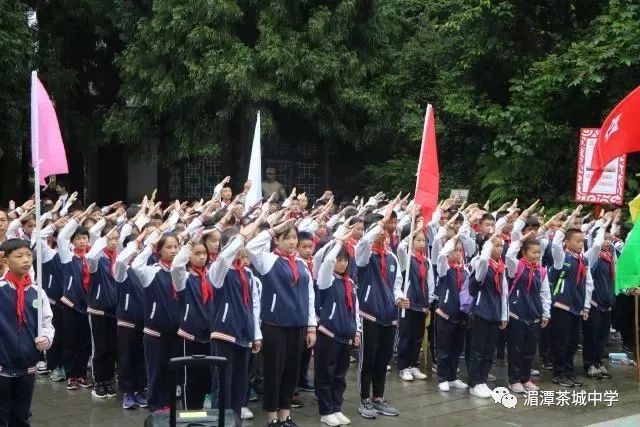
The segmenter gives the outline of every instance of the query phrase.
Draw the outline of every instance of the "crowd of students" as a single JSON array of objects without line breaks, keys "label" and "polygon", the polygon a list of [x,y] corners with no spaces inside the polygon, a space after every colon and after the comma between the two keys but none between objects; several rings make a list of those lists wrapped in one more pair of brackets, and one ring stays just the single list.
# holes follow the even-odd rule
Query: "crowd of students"
[{"label": "crowd of students", "polygon": [[[495,210],[445,199],[428,218],[407,196],[387,200],[383,194],[336,204],[330,191],[310,205],[306,195],[293,193],[283,202],[272,195],[251,206],[244,205],[250,183],[234,198],[226,178],[210,200],[164,204],[155,201],[155,192],[139,203],[84,207],[63,189],[58,200],[44,199],[41,223],[42,255],[42,328],[37,325],[38,290],[34,274],[36,228],[33,199],[0,214],[0,236],[4,275],[0,285],[0,330],[4,338],[0,341],[0,425],[27,426],[36,366],[53,381],[66,381],[68,391],[91,387],[94,398],[111,398],[122,393],[122,407],[167,411],[177,392],[171,389],[168,362],[172,356],[206,354],[227,357],[225,406],[244,419],[253,417],[246,405],[260,387],[268,425],[292,427],[291,407],[297,407],[297,389],[315,392],[321,422],[330,426],[351,424],[342,409],[351,354],[358,348],[359,414],[365,418],[400,415],[386,398],[385,383],[394,351],[399,377],[406,382],[428,378],[418,367],[426,329],[439,391],[466,389],[477,398],[490,398],[494,355],[508,360],[508,387],[515,393],[539,390],[531,379],[533,358],[540,352],[542,369],[553,369],[553,382],[565,387],[582,386],[572,363],[581,342],[584,374],[591,379],[611,378],[603,359],[615,307],[617,325],[627,346],[634,341],[628,318],[617,314],[629,304],[614,296],[615,263],[629,228],[621,223],[619,210],[589,220],[578,208],[545,218],[537,202],[522,211],[514,201]],[[189,366],[181,376],[180,394],[185,409],[201,409],[219,386],[216,375],[204,368]],[[458,362],[464,352],[468,385],[459,378]],[[314,383],[308,377],[309,359],[314,358]]]}]

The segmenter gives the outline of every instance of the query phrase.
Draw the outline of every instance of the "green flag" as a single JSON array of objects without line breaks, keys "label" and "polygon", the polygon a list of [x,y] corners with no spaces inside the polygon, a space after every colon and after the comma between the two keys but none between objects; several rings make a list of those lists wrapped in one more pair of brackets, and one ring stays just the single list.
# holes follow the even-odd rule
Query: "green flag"
[{"label": "green flag", "polygon": [[640,221],[636,221],[633,229],[628,236],[621,254],[616,265],[615,291],[616,295],[624,292],[625,290],[640,287]]}]

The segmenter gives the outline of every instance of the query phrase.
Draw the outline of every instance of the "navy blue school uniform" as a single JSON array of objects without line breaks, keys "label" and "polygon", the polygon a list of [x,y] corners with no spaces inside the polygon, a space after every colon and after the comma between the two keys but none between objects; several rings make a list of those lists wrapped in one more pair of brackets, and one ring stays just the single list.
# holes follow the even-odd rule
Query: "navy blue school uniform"
[{"label": "navy blue school uniform", "polygon": [[148,374],[148,403],[151,411],[169,406],[171,399],[175,399],[175,391],[170,389],[170,380],[167,374],[169,359],[182,354],[181,343],[177,336],[177,331],[179,326],[180,306],[176,291],[173,284],[169,266],[161,262],[150,266],[146,263],[153,250],[148,245],[133,261],[132,268],[138,277],[143,288],[143,299],[145,319],[143,332],[144,338],[145,356]]},{"label": "navy blue school uniform", "polygon": [[260,233],[245,246],[254,268],[261,275],[262,291],[260,314],[262,322],[263,346],[262,350],[265,366],[273,366],[274,369],[265,369],[263,410],[274,413],[277,409],[289,409],[299,375],[301,355],[307,332],[315,332],[316,321],[312,278],[303,260],[297,258],[292,254],[280,253],[277,248],[274,252],[266,252],[267,246],[273,238],[272,232],[268,230]]},{"label": "navy blue school uniform", "polygon": [[319,291],[322,295],[322,308],[318,324],[318,338],[314,349],[315,365],[315,374],[314,383],[318,400],[319,412],[321,416],[342,412],[343,396],[346,389],[346,376],[350,361],[350,349],[357,334],[361,335],[360,317],[356,315],[358,311],[358,302],[355,290],[355,285],[348,275],[342,277],[334,272],[337,254],[341,251],[342,242],[334,242],[326,254],[318,273],[318,283]]},{"label": "navy blue school uniform", "polygon": [[144,315],[143,288],[137,275],[129,265],[130,261],[137,251],[137,246],[135,242],[130,242],[127,247],[117,256],[113,271],[114,279],[116,283],[117,299],[116,315],[117,323],[118,369],[118,383],[119,389],[122,393],[134,395],[138,405],[143,407],[147,406],[146,398],[140,399],[147,386],[146,366],[143,341]]},{"label": "navy blue school uniform", "polygon": [[[31,415],[31,404],[35,382],[36,365],[40,358],[40,354],[35,345],[34,341],[38,335],[38,287],[33,285],[26,286],[22,291],[17,288],[12,281],[11,275],[7,274],[0,281],[0,341],[0,426],[29,426],[29,419]],[[52,324],[52,313],[46,293],[42,291],[42,336],[48,339],[49,347],[53,343],[55,330]],[[19,321],[17,314],[17,292],[24,292],[23,323]]]},{"label": "navy blue school uniform", "polygon": [[215,305],[210,336],[211,342],[211,350],[215,356],[226,357],[228,361],[225,374],[226,378],[226,398],[225,407],[231,409],[240,417],[241,409],[245,404],[248,391],[249,379],[249,362],[254,342],[263,340],[259,322],[260,316],[260,299],[258,282],[250,270],[243,265],[241,261],[236,259],[237,254],[244,244],[244,239],[238,235],[230,241],[222,250],[218,258],[209,271],[208,276],[216,291]]},{"label": "navy blue school uniform", "polygon": [[[63,294],[62,282],[63,278],[62,266],[59,255],[56,250],[52,249],[43,241],[42,247],[43,253],[42,273],[43,277],[42,284],[49,300],[53,316],[52,323],[59,337],[63,336],[63,310],[62,305],[59,301]],[[64,369],[64,348],[62,339],[56,339],[53,343],[51,347],[46,353],[47,365],[50,370],[60,369]]]},{"label": "navy blue school uniform", "polygon": [[385,248],[373,248],[374,244],[382,232],[382,227],[380,223],[372,226],[364,235],[358,243],[355,250],[356,263],[358,267],[358,288],[359,314],[363,319],[362,343],[360,347],[360,394],[362,401],[371,398],[383,398],[386,380],[386,368],[391,359],[394,345],[398,312],[396,301],[405,296],[402,290],[402,276],[400,272],[397,258],[393,253]]},{"label": "navy blue school uniform", "polygon": [[549,273],[549,279],[552,289],[552,345],[554,372],[554,378],[575,378],[573,359],[577,349],[582,310],[589,310],[593,284],[591,273],[588,260],[585,256],[564,250],[563,245],[565,234],[562,230],[557,230],[552,245],[552,252],[555,264]]}]

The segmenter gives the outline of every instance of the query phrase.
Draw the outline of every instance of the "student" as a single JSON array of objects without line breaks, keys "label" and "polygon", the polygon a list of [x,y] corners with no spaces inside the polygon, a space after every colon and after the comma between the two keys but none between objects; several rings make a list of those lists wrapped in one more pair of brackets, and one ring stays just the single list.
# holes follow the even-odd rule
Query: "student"
[{"label": "student", "polygon": [[63,305],[64,356],[68,390],[78,390],[79,387],[89,388],[93,385],[86,380],[87,365],[91,352],[91,337],[87,311],[87,295],[89,291],[91,279],[88,262],[86,255],[89,249],[89,233],[87,229],[79,225],[94,206],[90,206],[84,213],[77,213],[58,233],[57,247],[62,266],[64,291],[60,301]]},{"label": "student", "polygon": [[457,378],[458,361],[464,345],[466,315],[460,310],[459,293],[468,275],[467,271],[464,266],[464,252],[463,243],[457,233],[453,238],[449,239],[441,249],[438,256],[437,270],[439,278],[438,299],[438,307],[435,312],[437,317],[436,327],[437,367],[438,387],[440,391],[449,392],[451,387],[462,389],[468,388],[467,384]]},{"label": "student", "polygon": [[115,370],[117,355],[117,325],[116,316],[117,297],[116,286],[112,271],[116,258],[119,239],[119,233],[113,224],[109,224],[102,230],[103,236],[97,239],[86,256],[91,274],[91,282],[89,291],[87,311],[89,315],[92,343],[92,369],[95,385],[91,395],[98,398],[114,398],[117,394],[113,386],[113,377]]},{"label": "student", "polygon": [[[578,344],[580,321],[588,320],[593,285],[593,281],[588,261],[583,254],[584,244],[584,234],[578,229],[569,227],[582,210],[580,205],[567,220],[555,234],[552,245],[552,250],[554,265],[549,274],[549,280],[552,285],[553,299],[552,316],[552,351],[554,362],[554,375],[553,382],[565,387],[582,386],[575,376],[573,360]],[[599,252],[601,248],[595,244],[590,250]]]},{"label": "student", "polygon": [[359,347],[362,331],[358,311],[359,307],[354,284],[348,274],[349,255],[344,244],[351,237],[352,231],[333,241],[331,248],[326,252],[318,273],[318,287],[321,294],[322,305],[318,327],[319,335],[314,349],[315,383],[321,422],[329,426],[349,425],[351,421],[342,412],[343,396],[346,389],[346,375],[349,367],[351,346]]},{"label": "student", "polygon": [[[292,224],[293,220],[288,220],[272,229],[261,232],[247,244],[246,248],[253,266],[261,276],[263,287],[262,291],[261,312],[263,342],[262,347],[265,368],[264,377],[264,394],[263,407],[267,414],[269,425],[289,427],[297,426],[290,416],[291,401],[299,374],[301,354],[304,346],[310,348],[315,344],[316,334],[316,319],[314,305],[314,296],[312,279],[304,262],[295,256],[297,242],[297,230]],[[272,252],[268,252],[269,241],[275,239],[276,249]]]},{"label": "student", "polygon": [[[177,236],[170,233],[162,234],[169,226],[165,223],[150,235],[149,244],[137,255],[132,264],[132,268],[138,278],[143,289],[143,297],[145,317],[144,338],[145,358],[147,367],[148,397],[149,410],[156,412],[168,412],[171,399],[175,399],[175,390],[170,389],[171,382],[167,373],[170,358],[182,354],[181,343],[177,336],[177,331],[179,326],[180,306],[176,289],[173,285],[170,270],[172,262],[178,251],[179,245]],[[153,252],[154,246],[159,256],[159,262],[152,265],[147,265],[147,261]],[[137,240],[140,245],[144,235],[140,235]]]},{"label": "student", "polygon": [[590,303],[589,318],[582,324],[583,342],[583,362],[585,374],[593,379],[611,378],[601,359],[608,340],[611,323],[611,309],[615,299],[614,295],[616,254],[612,242],[612,235],[607,231],[608,219],[598,230],[591,247],[601,247],[600,251],[588,250],[585,255],[588,259],[594,284]]},{"label": "student", "polygon": [[410,308],[404,311],[404,315],[400,319],[398,345],[397,364],[401,379],[408,381],[416,379],[424,380],[428,377],[418,369],[418,363],[420,350],[424,336],[426,320],[430,305],[433,300],[434,285],[433,272],[430,261],[426,254],[426,241],[423,224],[419,222],[412,236],[409,236],[411,224],[405,226],[402,233],[402,239],[397,252],[401,271],[406,270],[408,254],[408,241],[412,238],[412,252],[410,260],[409,271],[404,273],[409,275],[408,287],[405,292],[410,302]]},{"label": "student", "polygon": [[509,293],[509,314],[510,320],[507,327],[508,363],[509,388],[516,393],[521,393],[539,390],[537,385],[530,381],[531,369],[541,328],[547,327],[550,317],[551,297],[546,269],[540,265],[541,253],[540,243],[534,239],[535,231],[530,231],[521,239],[512,241],[507,256],[507,273],[511,281]]},{"label": "student", "polygon": [[[304,231],[298,231],[298,241],[297,250],[299,257],[303,259],[312,277],[312,281],[314,278],[314,273],[313,254],[315,250],[315,245],[313,236],[311,233]],[[310,363],[313,350],[312,348],[306,348],[302,351],[300,374],[297,385],[297,388],[302,391],[309,392],[314,392],[314,384],[310,381],[308,373]],[[294,400],[296,400],[296,396],[294,396]]]},{"label": "student", "polygon": [[505,271],[505,265],[502,259],[503,245],[503,239],[498,235],[493,235],[484,243],[480,255],[475,262],[473,274],[469,280],[469,290],[474,296],[474,303],[471,309],[472,318],[471,323],[468,373],[470,390],[470,394],[482,398],[491,398],[491,390],[487,385],[488,376],[493,360],[493,354],[496,344],[499,330],[503,330],[507,327],[508,313],[507,301],[508,293],[508,286]]},{"label": "student", "polygon": [[[171,268],[171,276],[175,287],[180,299],[180,312],[178,336],[183,339],[183,356],[199,354],[211,355],[210,335],[211,331],[211,320],[214,315],[214,293],[212,285],[207,276],[208,255],[206,246],[200,239],[199,231],[188,243],[183,246],[173,260]],[[210,369],[203,367],[186,367],[182,395],[184,403],[184,408],[190,410],[203,408],[205,395],[211,391],[211,374]]]},{"label": "student", "polygon": [[239,233],[231,229],[223,233],[221,243],[223,247],[217,260],[213,264],[208,274],[209,279],[216,289],[215,309],[213,314],[210,338],[211,351],[215,356],[227,357],[225,393],[226,397],[225,407],[231,409],[240,417],[246,404],[249,382],[249,360],[252,352],[256,353],[260,351],[262,344],[262,334],[260,330],[260,299],[258,285],[256,279],[246,265],[247,255],[244,249],[245,242],[252,237],[257,227],[257,222],[253,222],[242,229]]},{"label": "student", "polygon": [[116,311],[117,323],[118,373],[118,386],[123,395],[122,408],[127,409],[144,408],[148,407],[146,369],[143,340],[144,317],[143,288],[138,277],[130,266],[131,261],[138,251],[137,236],[130,235],[123,241],[124,249],[116,258],[113,273],[117,291],[117,307]]},{"label": "student", "polygon": [[399,270],[397,257],[386,247],[388,237],[386,226],[392,218],[393,209],[398,202],[397,198],[386,207],[384,217],[373,213],[365,218],[366,233],[358,243],[355,250],[355,257],[358,268],[358,296],[363,325],[362,342],[360,348],[359,381],[361,402],[358,409],[361,416],[368,419],[376,418],[378,414],[389,416],[399,416],[399,411],[390,405],[384,397],[387,367],[392,356],[398,313],[397,307],[408,309],[411,304],[402,291],[402,277]]},{"label": "student", "polygon": [[[51,347],[55,332],[52,322],[52,314],[46,293],[33,284],[29,273],[33,263],[29,242],[21,239],[9,239],[0,245],[8,271],[0,281],[0,354],[0,365],[2,369],[0,373],[0,425],[5,426],[28,427],[31,414],[31,404],[34,390],[36,366],[41,352]],[[38,335],[38,304],[41,304],[42,316],[41,335]],[[42,298],[39,302],[39,293]]]}]

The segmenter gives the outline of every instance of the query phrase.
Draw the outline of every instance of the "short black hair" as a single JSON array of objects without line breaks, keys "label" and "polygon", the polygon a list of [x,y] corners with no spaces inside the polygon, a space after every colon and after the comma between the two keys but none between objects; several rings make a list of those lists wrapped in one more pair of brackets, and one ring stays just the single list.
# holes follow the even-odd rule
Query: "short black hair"
[{"label": "short black hair", "polygon": [[73,241],[76,237],[81,236],[87,236],[85,237],[89,238],[89,233],[88,229],[83,226],[78,226],[75,231],[71,237],[71,241]]},{"label": "short black hair", "polygon": [[371,225],[379,221],[384,217],[380,214],[373,213],[366,216],[365,215],[364,222],[364,226],[365,232],[369,229]]},{"label": "short black hair", "polygon": [[576,228],[569,228],[566,232],[564,240],[567,241],[571,239],[574,235],[578,233],[582,233],[582,231],[580,229]]},{"label": "short black hair", "polygon": [[509,211],[504,210],[496,213],[496,219],[498,220],[508,215],[509,213]]},{"label": "short black hair", "polygon": [[495,219],[491,213],[487,213],[483,214],[480,220],[480,224],[481,223],[488,220],[493,221],[495,221]]},{"label": "short black hair", "polygon": [[140,211],[140,207],[133,205],[126,209],[126,215],[127,219],[131,219],[135,217],[139,212]]},{"label": "short black hair", "polygon": [[540,227],[540,223],[538,218],[534,216],[531,216],[527,218],[524,229],[526,230],[528,228],[536,228],[536,229]]},{"label": "short black hair", "polygon": [[310,240],[308,241],[313,241],[313,235],[310,233],[306,231],[298,231],[298,243],[302,242],[300,241],[305,241]]},{"label": "short black hair", "polygon": [[17,238],[12,238],[14,239],[9,239],[4,242],[0,245],[0,250],[3,250],[5,257],[9,255],[13,252],[17,250],[27,248],[25,249],[30,249],[30,243],[25,240]]}]

